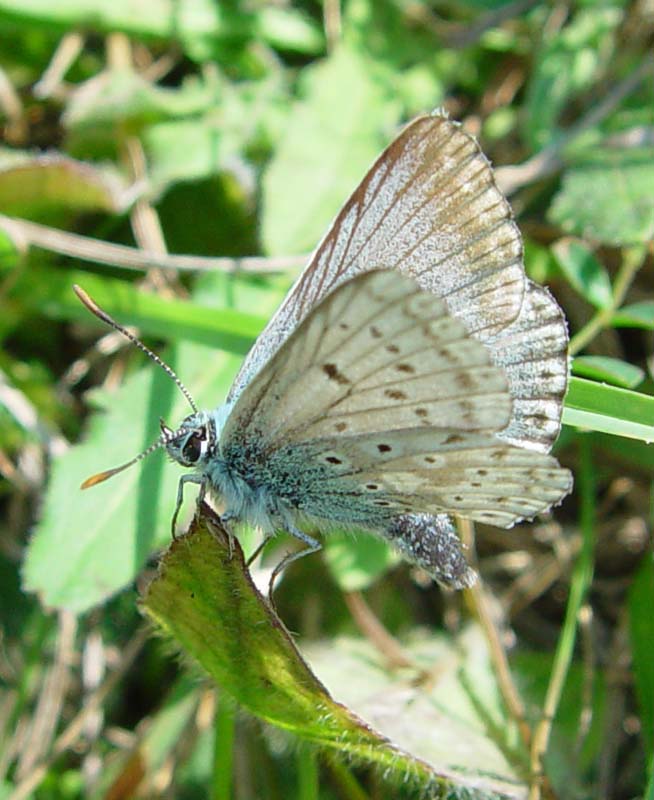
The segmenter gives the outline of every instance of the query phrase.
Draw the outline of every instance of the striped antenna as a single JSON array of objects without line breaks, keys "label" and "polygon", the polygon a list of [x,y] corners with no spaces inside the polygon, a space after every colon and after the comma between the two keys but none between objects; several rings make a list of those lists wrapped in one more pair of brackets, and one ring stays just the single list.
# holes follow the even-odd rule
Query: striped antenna
[{"label": "striped antenna", "polygon": [[105,323],[123,335],[144,353],[166,373],[175,383],[187,400],[194,412],[199,410],[187,389],[169,365],[164,362],[164,361],[124,327],[117,322],[97,305],[87,293],[79,285],[73,285],[73,289],[80,300],[88,310]]},{"label": "striped antenna", "polygon": [[[153,352],[136,337],[99,307],[81,287],[74,285],[73,289],[80,300],[88,310],[105,323],[123,335],[160,367],[175,383],[187,400],[194,412],[199,411],[189,392],[173,370],[157,355]],[[81,485],[82,490],[98,484],[121,472],[144,458],[165,444],[165,431],[162,426],[162,434],[155,442],[138,455],[122,465],[96,474],[86,479]]]},{"label": "striped antenna", "polygon": [[144,458],[164,444],[163,439],[161,437],[145,450],[129,461],[122,465],[96,474],[84,480],[80,487],[82,489],[86,489],[105,481],[116,474],[121,472]]}]

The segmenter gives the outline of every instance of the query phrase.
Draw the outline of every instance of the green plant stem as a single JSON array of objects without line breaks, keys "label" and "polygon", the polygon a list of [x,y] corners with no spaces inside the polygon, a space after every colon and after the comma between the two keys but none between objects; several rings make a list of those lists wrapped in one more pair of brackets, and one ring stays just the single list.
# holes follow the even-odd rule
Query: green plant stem
[{"label": "green plant stem", "polygon": [[614,314],[621,305],[634,278],[642,265],[647,252],[643,246],[635,246],[625,249],[621,265],[613,283],[612,300],[608,306],[599,310],[589,321],[571,340],[569,346],[569,355],[575,355],[580,351],[603,329],[610,325]]},{"label": "green plant stem", "polygon": [[357,779],[349,767],[341,762],[337,756],[332,752],[326,751],[323,755],[323,763],[328,769],[331,775],[333,781],[338,791],[338,796],[346,800],[369,800],[369,795],[361,786]]},{"label": "green plant stem", "polygon": [[298,773],[298,789],[297,796],[299,800],[318,800],[319,794],[319,776],[317,756],[315,748],[303,742],[299,745],[297,757]]},{"label": "green plant stem", "polygon": [[236,703],[223,691],[218,692],[214,726],[215,733],[214,746],[213,779],[212,794],[213,800],[231,800],[232,796],[234,749],[236,710]]},{"label": "green plant stem", "polygon": [[[593,559],[595,524],[595,498],[594,469],[591,440],[589,436],[580,436],[581,464],[579,485],[581,498],[580,527],[582,534],[582,545],[577,562],[574,568],[563,627],[554,658],[551,675],[543,706],[542,717],[534,732],[531,750],[530,763],[532,774],[537,777],[543,774],[542,762],[547,749],[554,719],[559,705],[573,655],[579,615],[592,581],[593,573]],[[540,784],[536,780],[530,789],[529,800],[536,800],[540,795]]]},{"label": "green plant stem", "polygon": [[654,755],[651,755],[649,760],[648,767],[648,783],[645,792],[643,796],[644,800],[654,800]]}]

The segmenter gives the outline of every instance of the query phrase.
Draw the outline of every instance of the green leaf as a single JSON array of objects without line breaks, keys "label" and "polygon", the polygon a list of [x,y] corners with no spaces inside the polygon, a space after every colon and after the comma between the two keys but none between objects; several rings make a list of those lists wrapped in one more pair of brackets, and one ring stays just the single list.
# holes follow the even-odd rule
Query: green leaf
[{"label": "green leaf", "polygon": [[182,116],[196,115],[210,110],[219,100],[221,87],[215,78],[205,81],[194,79],[187,80],[180,89],[163,88],[152,83],[129,68],[106,70],[76,88],[69,98],[63,120],[69,131],[79,135],[79,128],[88,136],[88,128],[96,128],[106,137],[115,138],[116,134],[115,124],[134,132],[149,124]]},{"label": "green leaf", "polygon": [[[15,268],[21,256],[21,250],[23,249],[24,243],[20,241],[20,237],[13,238],[10,231],[3,226],[3,220],[0,218],[0,273]],[[0,324],[0,332],[2,327]]]},{"label": "green leaf", "polygon": [[330,221],[364,175],[367,168],[383,146],[385,137],[392,132],[399,115],[399,108],[384,101],[383,91],[370,73],[368,62],[341,46],[333,55],[309,70],[303,92],[305,99],[296,104],[289,117],[287,127],[264,176],[262,235],[266,251],[271,254],[301,253],[313,249],[325,232]]},{"label": "green leaf", "polygon": [[654,301],[643,301],[619,308],[612,317],[612,326],[619,327],[641,328],[650,330],[654,330]]},{"label": "green leaf", "polygon": [[310,55],[316,55],[324,50],[325,44],[322,30],[311,17],[300,9],[265,4],[258,10],[258,30],[261,36],[272,46],[279,49]]},{"label": "green leaf", "polygon": [[602,381],[628,389],[634,388],[644,380],[645,372],[637,366],[619,359],[603,356],[580,356],[575,358],[572,367],[572,371],[576,375],[598,381]]},{"label": "green leaf", "polygon": [[560,191],[556,195],[548,213],[548,218],[567,232],[589,238],[596,242],[618,246],[625,244],[648,243],[654,236],[654,206],[651,188],[654,183],[654,148],[641,147],[626,149],[600,148],[585,156],[583,161],[569,168],[564,174]]},{"label": "green leaf", "polygon": [[618,462],[628,468],[636,467],[654,474],[654,448],[649,444],[641,440],[619,438],[603,433],[599,433],[594,436],[593,443],[610,455],[612,462]]},{"label": "green leaf", "polygon": [[[101,327],[102,323],[94,320],[72,291],[73,284],[78,284],[111,316],[128,326],[137,326],[144,335],[197,343],[245,356],[266,322],[265,318],[230,308],[222,308],[219,312],[210,306],[195,301],[166,298],[139,290],[123,280],[107,278],[80,271],[60,271],[43,276],[30,296],[31,303],[45,315],[56,319],[77,320]],[[222,276],[223,285],[219,293],[227,296],[229,280]],[[30,277],[35,277],[36,269]]]},{"label": "green leaf", "polygon": [[573,287],[590,303],[598,308],[607,308],[612,303],[612,291],[610,279],[608,273],[604,267],[595,257],[591,249],[578,240],[566,238],[558,241],[552,246],[552,250],[560,267]]},{"label": "green leaf", "polygon": [[569,16],[569,22],[563,26],[550,26],[541,16],[552,13],[547,6],[540,6],[541,44],[529,85],[524,117],[526,134],[532,147],[539,149],[549,144],[557,132],[559,116],[572,97],[593,84],[598,74],[608,66],[615,45],[613,41],[615,28],[619,25],[624,13],[621,9],[609,6],[594,6],[586,9],[578,7]]},{"label": "green leaf", "polygon": [[113,34],[122,32],[138,37],[150,37],[179,42],[193,58],[209,58],[220,40],[237,39],[247,34],[251,28],[250,16],[242,10],[232,10],[229,4],[220,4],[210,0],[188,0],[172,5],[166,0],[143,0],[137,4],[129,0],[83,0],[59,0],[56,4],[44,0],[0,0],[0,25],[28,25],[35,30],[42,29],[53,35],[68,32],[73,29],[90,29],[98,33]]},{"label": "green leaf", "polygon": [[222,150],[222,139],[220,129],[208,119],[194,119],[163,123],[151,126],[144,132],[143,143],[151,166],[150,179],[153,188],[160,192],[170,184],[180,181],[192,181],[214,175],[226,166]]},{"label": "green leaf", "polygon": [[[153,364],[131,375],[118,391],[93,393],[104,413],[93,414],[85,440],[55,459],[42,513],[28,549],[23,576],[25,588],[39,593],[44,605],[83,612],[133,581],[154,548],[168,541],[180,470],[168,464],[159,450],[140,464],[91,489],[80,491],[80,483],[91,474],[127,461],[158,438],[159,416],[176,425],[190,410],[171,380]],[[213,408],[223,402],[242,359],[241,355],[186,342],[176,348],[177,359],[167,353],[167,360],[180,373],[200,407]],[[279,303],[279,294],[245,280],[235,282],[223,275],[206,276],[199,297],[232,297],[237,306],[271,311]],[[189,494],[183,511],[190,514],[194,504]],[[170,320],[168,333],[173,336],[179,322]],[[211,309],[209,313],[219,320],[224,311]]]},{"label": "green leaf", "polygon": [[124,203],[122,199],[124,189],[117,173],[106,168],[101,169],[57,153],[42,156],[24,155],[18,158],[14,152],[6,159],[0,152],[0,159],[3,163],[0,169],[0,212],[7,214],[31,218],[37,218],[50,211],[61,209],[67,209],[80,212],[94,212],[99,211],[115,213],[123,209]]},{"label": "green leaf", "polygon": [[327,565],[333,578],[344,591],[360,591],[368,587],[392,566],[401,560],[399,556],[386,542],[369,535],[355,536],[350,534],[330,533],[324,544],[324,554]]},{"label": "green leaf", "polygon": [[635,682],[643,723],[643,734],[646,746],[646,750],[650,753],[654,752],[654,650],[652,646],[654,639],[654,617],[651,612],[654,605],[654,565],[651,554],[646,555],[629,592],[629,618]]},{"label": "green leaf", "polygon": [[[385,779],[395,785],[409,785],[424,794],[441,796],[454,791],[493,792],[517,799],[525,789],[503,756],[502,749],[487,735],[492,720],[503,733],[507,724],[501,713],[487,653],[480,633],[473,628],[454,647],[448,638],[422,640],[411,650],[417,667],[409,675],[386,669],[369,643],[334,643],[310,648],[311,663],[318,665],[341,702],[336,702],[303,660],[285,628],[252,584],[238,541],[231,541],[214,515],[199,517],[189,534],[175,541],[162,560],[159,575],[149,586],[142,601],[145,612],[212,676],[214,680],[252,714],[321,747],[335,750],[345,757],[383,769]],[[421,683],[415,678],[435,664],[441,664],[436,681]],[[381,735],[368,723],[384,730]]]},{"label": "green leaf", "polygon": [[[302,652],[333,696],[370,724],[403,751],[425,762],[437,773],[447,775],[457,786],[458,791],[443,796],[475,798],[525,798],[520,766],[522,755],[516,745],[515,730],[505,716],[491,665],[486,642],[480,629],[475,626],[467,626],[454,641],[450,636],[414,631],[410,638],[401,642],[403,653],[412,666],[389,668],[371,642],[343,637],[328,641],[306,644]],[[442,797],[438,794],[425,792],[425,797]]]},{"label": "green leaf", "polygon": [[573,377],[570,382],[563,415],[564,424],[630,438],[640,439],[648,443],[654,442],[654,397],[620,388],[579,378]]}]

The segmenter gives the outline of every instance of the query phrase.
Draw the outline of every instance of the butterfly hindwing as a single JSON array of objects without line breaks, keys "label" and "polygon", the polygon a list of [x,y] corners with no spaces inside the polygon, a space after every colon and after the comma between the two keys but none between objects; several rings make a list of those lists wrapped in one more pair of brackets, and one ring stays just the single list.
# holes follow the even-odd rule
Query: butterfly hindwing
[{"label": "butterfly hindwing", "polygon": [[487,342],[493,363],[504,368],[513,401],[513,407],[510,424],[500,435],[505,440],[522,447],[548,452],[559,434],[563,401],[567,386],[569,368],[567,350],[568,340],[567,327],[563,313],[547,289],[528,280],[523,304],[519,316],[510,326]]},{"label": "butterfly hindwing", "polygon": [[321,482],[321,491],[325,496],[338,495],[346,481],[356,485],[356,491],[373,499],[378,498],[397,513],[426,512],[433,514],[456,513],[471,519],[505,527],[545,511],[560,500],[571,488],[570,472],[560,467],[555,459],[549,455],[531,452],[506,443],[491,434],[432,428],[411,431],[401,430],[327,438],[298,445],[304,452],[300,460],[307,462],[324,460],[332,464],[331,477]]}]

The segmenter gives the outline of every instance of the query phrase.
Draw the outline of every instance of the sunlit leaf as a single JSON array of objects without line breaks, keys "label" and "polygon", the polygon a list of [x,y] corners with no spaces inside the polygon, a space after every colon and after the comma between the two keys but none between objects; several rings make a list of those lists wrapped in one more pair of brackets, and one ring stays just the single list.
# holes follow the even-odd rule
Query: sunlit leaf
[{"label": "sunlit leaf", "polygon": [[114,171],[99,168],[57,153],[46,155],[25,155],[18,160],[14,154],[0,169],[0,211],[7,214],[34,218],[52,210],[65,209],[76,211],[102,211],[115,213],[121,211],[124,207],[122,182]]},{"label": "sunlit leaf", "polygon": [[620,388],[579,378],[572,378],[566,398],[563,416],[563,423],[586,429],[631,438],[640,439],[648,443],[654,442],[654,397]]},{"label": "sunlit leaf", "polygon": [[603,356],[580,356],[574,359],[572,370],[574,374],[597,381],[604,381],[628,389],[634,388],[640,384],[645,376],[645,371],[634,365],[619,359]]},{"label": "sunlit leaf", "polygon": [[549,219],[569,233],[587,237],[596,242],[619,246],[624,244],[645,243],[654,238],[654,204],[652,198],[651,188],[654,183],[654,149],[642,147],[627,149],[598,149],[564,172],[561,189],[555,197],[549,212]]},{"label": "sunlit leaf", "polygon": [[568,238],[560,240],[553,245],[552,250],[560,267],[570,282],[588,302],[599,308],[606,308],[611,304],[612,298],[611,282],[606,270],[587,246],[578,240]]},{"label": "sunlit leaf", "polygon": [[613,316],[612,323],[615,327],[628,327],[649,329],[654,331],[654,301],[642,301],[634,304],[621,307]]},{"label": "sunlit leaf", "polygon": [[[149,586],[142,602],[146,613],[210,674],[213,679],[251,713],[321,747],[337,751],[351,759],[381,768],[388,783],[407,784],[430,795],[460,791],[496,793],[508,798],[524,797],[524,787],[503,753],[502,744],[489,737],[489,719],[495,719],[497,730],[507,728],[481,633],[473,628],[453,647],[450,637],[424,638],[410,649],[416,667],[403,673],[385,668],[382,660],[368,642],[337,642],[309,648],[309,659],[337,699],[333,698],[302,658],[285,628],[256,590],[244,566],[242,551],[221,528],[218,518],[202,517],[194,524],[191,533],[174,542],[162,561],[159,575]],[[439,664],[432,679],[426,673]]]},{"label": "sunlit leaf", "polygon": [[[580,5],[566,18],[566,24],[549,27],[544,18],[542,39],[535,55],[535,64],[530,79],[525,107],[524,126],[530,144],[537,149],[549,144],[557,132],[561,112],[574,96],[592,83],[607,64],[612,52],[613,32],[622,19],[622,10],[611,5],[586,7]],[[544,6],[540,8],[542,14],[549,13]]]},{"label": "sunlit leaf", "polygon": [[324,37],[321,29],[312,18],[301,9],[271,4],[262,4],[258,17],[258,30],[262,37],[275,47],[281,49],[311,55],[317,55],[325,46]]},{"label": "sunlit leaf", "polygon": [[385,542],[369,535],[356,536],[345,534],[332,533],[326,537],[324,547],[324,558],[333,578],[344,591],[361,591],[369,586],[392,566],[400,561],[398,554]]},{"label": "sunlit leaf", "polygon": [[384,142],[384,128],[392,130],[396,119],[393,106],[382,102],[383,92],[370,73],[366,61],[342,46],[326,60],[307,71],[303,88],[304,99],[300,100],[291,112],[286,131],[265,174],[263,185],[263,217],[262,234],[266,251],[272,254],[300,253],[313,249],[326,230],[328,224],[378,153]]}]

